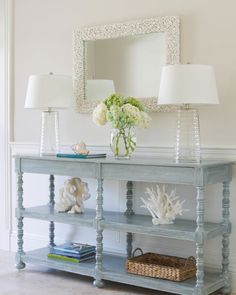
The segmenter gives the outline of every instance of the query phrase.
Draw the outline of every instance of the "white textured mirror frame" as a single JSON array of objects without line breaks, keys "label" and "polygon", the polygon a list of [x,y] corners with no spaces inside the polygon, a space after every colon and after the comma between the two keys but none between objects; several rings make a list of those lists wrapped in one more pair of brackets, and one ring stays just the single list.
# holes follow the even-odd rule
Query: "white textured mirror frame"
[{"label": "white textured mirror frame", "polygon": [[[91,113],[98,103],[100,103],[100,100],[86,100],[85,97],[86,63],[87,59],[85,47],[85,41],[91,41],[123,37],[152,33],[166,33],[166,64],[175,64],[180,62],[180,20],[178,16],[163,16],[154,18],[115,24],[109,24],[100,26],[90,27],[75,30],[73,34],[73,77],[76,111],[80,113]],[[145,98],[141,99],[145,107],[148,112],[159,112],[157,111],[167,112],[176,110],[176,106],[158,106],[156,96],[151,98]]]}]

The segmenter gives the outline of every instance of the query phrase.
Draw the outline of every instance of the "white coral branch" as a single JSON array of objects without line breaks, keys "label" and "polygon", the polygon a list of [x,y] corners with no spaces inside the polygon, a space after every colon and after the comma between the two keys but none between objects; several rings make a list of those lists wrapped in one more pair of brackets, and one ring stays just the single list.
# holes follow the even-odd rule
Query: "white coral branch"
[{"label": "white coral branch", "polygon": [[173,223],[177,215],[182,215],[184,211],[188,211],[187,209],[183,209],[183,205],[185,201],[185,200],[181,201],[179,200],[179,196],[176,195],[176,189],[172,190],[170,194],[167,193],[164,184],[162,188],[158,185],[156,187],[156,191],[152,188],[146,188],[146,192],[145,193],[149,196],[145,199],[146,198],[141,198],[141,199],[143,203],[142,207],[146,208],[150,213],[152,216],[152,220],[153,224],[157,225],[158,224],[168,224]]}]

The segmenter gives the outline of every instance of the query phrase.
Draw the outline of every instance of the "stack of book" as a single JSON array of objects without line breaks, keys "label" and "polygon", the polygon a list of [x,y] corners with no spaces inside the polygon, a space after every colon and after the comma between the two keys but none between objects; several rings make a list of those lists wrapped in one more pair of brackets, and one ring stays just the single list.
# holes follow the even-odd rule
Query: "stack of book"
[{"label": "stack of book", "polygon": [[95,258],[96,250],[95,246],[90,245],[86,244],[76,243],[70,242],[72,243],[67,243],[50,248],[50,252],[48,254],[48,258],[59,259],[74,262],[81,262],[93,259]]}]

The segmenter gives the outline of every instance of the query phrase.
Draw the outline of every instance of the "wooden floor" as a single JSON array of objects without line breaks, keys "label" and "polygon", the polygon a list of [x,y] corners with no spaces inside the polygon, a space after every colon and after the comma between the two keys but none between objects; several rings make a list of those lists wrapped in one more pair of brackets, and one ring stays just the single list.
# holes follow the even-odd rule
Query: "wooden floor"
[{"label": "wooden floor", "polygon": [[64,295],[70,294],[71,295],[115,295],[113,294],[122,295],[168,295],[168,293],[164,293],[141,288],[129,286],[128,285],[109,282],[106,282],[105,288],[101,289],[98,289],[92,286],[92,279],[87,277],[49,269],[32,266],[27,266],[26,270],[18,271],[14,269],[14,255],[0,250],[0,295],[45,295],[49,294]]}]

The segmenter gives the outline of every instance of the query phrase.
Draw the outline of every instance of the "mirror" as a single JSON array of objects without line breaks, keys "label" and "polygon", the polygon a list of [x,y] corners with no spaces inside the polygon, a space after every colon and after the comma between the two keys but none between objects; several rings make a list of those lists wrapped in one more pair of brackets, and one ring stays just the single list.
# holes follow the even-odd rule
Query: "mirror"
[{"label": "mirror", "polygon": [[141,100],[144,104],[147,111],[168,111],[173,110],[173,106],[157,106],[157,96],[159,89],[161,70],[163,65],[168,64],[179,63],[179,17],[158,17],[160,18],[150,19],[128,23],[117,24],[86,28],[74,32],[73,51],[73,62],[74,66],[73,77],[77,111],[83,113],[91,112],[100,101],[115,92],[125,96],[133,96]]},{"label": "mirror", "polygon": [[[165,33],[153,33],[151,34],[145,34],[114,39],[86,41],[87,60],[86,67],[86,81],[91,80],[112,80],[114,83],[114,91],[124,96],[133,96],[137,98],[153,97],[157,96],[160,82],[160,73],[159,69],[165,64],[166,57],[165,44]],[[87,81],[85,99],[92,99],[88,94],[90,88]]]}]

